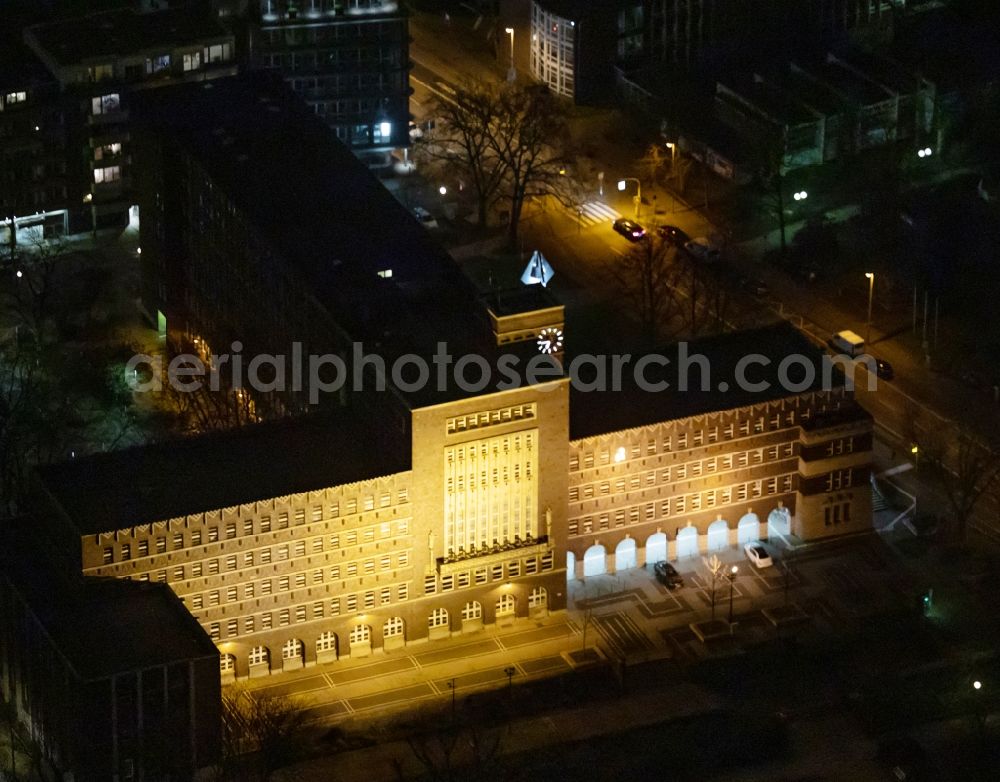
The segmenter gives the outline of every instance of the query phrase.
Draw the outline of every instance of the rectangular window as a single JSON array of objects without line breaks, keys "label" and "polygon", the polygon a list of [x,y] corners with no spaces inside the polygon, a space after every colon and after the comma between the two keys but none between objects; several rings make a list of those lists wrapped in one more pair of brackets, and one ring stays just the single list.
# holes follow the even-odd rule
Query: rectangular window
[{"label": "rectangular window", "polygon": [[173,536],[173,549],[176,550],[183,549],[184,545],[183,533],[175,533]]},{"label": "rectangular window", "polygon": [[203,570],[203,564],[200,562],[192,563],[192,577],[201,577]]},{"label": "rectangular window", "polygon": [[123,561],[127,561],[131,559],[131,548],[130,544],[123,544],[121,547],[121,557]]},{"label": "rectangular window", "polygon": [[199,610],[203,608],[203,594],[195,594],[191,596],[191,603],[193,608]]},{"label": "rectangular window", "polygon": [[261,549],[260,556],[260,560],[262,564],[269,564],[271,561],[271,551],[269,548]]},{"label": "rectangular window", "polygon": [[148,556],[149,551],[149,547],[148,540],[144,539],[138,542],[138,556],[143,557]]},{"label": "rectangular window", "polygon": [[231,555],[226,558],[226,571],[235,571],[237,568],[237,558],[235,555]]},{"label": "rectangular window", "polygon": [[306,621],[307,615],[307,610],[305,606],[297,606],[295,610],[295,622],[302,622]]},{"label": "rectangular window", "polygon": [[104,547],[102,555],[102,559],[104,564],[111,564],[113,561],[113,548],[109,547]]},{"label": "rectangular window", "polygon": [[219,562],[217,559],[209,560],[208,567],[208,571],[210,575],[214,575],[219,573]]},{"label": "rectangular window", "polygon": [[367,591],[364,595],[364,609],[373,609],[375,606],[375,593],[372,591]]},{"label": "rectangular window", "polygon": [[263,516],[260,520],[260,528],[262,533],[270,532],[271,528],[271,520],[270,516]]},{"label": "rectangular window", "polygon": [[424,593],[427,594],[434,594],[436,591],[436,579],[433,574],[429,574],[425,576]]},{"label": "rectangular window", "polygon": [[249,616],[244,619],[244,633],[253,633],[255,630],[255,622],[253,616]]},{"label": "rectangular window", "polygon": [[238,591],[237,586],[234,585],[227,588],[227,602],[234,602],[238,600]]},{"label": "rectangular window", "polygon": [[352,594],[347,596],[346,601],[346,610],[350,613],[355,613],[357,609],[357,595]]},{"label": "rectangular window", "polygon": [[289,590],[290,586],[290,581],[289,576],[283,576],[279,578],[279,590],[284,591]]},{"label": "rectangular window", "polygon": [[279,626],[286,626],[290,624],[290,613],[289,609],[281,609],[279,613]]},{"label": "rectangular window", "polygon": [[106,95],[92,98],[92,114],[96,116],[110,114],[119,111],[120,107],[120,97],[118,93],[113,93]]},{"label": "rectangular window", "polygon": [[219,532],[218,527],[213,526],[208,529],[208,542],[211,543],[217,542],[219,539]]},{"label": "rectangular window", "polygon": [[231,522],[226,525],[226,539],[232,539],[236,538],[237,534],[237,527],[235,523]]},{"label": "rectangular window", "polygon": [[262,630],[270,630],[272,626],[272,615],[269,613],[265,613],[261,615],[261,626]]},{"label": "rectangular window", "polygon": [[402,584],[398,586],[398,601],[406,601],[408,598],[408,584]]},{"label": "rectangular window", "polygon": [[182,565],[174,569],[173,574],[173,579],[177,581],[184,580],[185,576],[185,569]]},{"label": "rectangular window", "polygon": [[338,616],[340,613],[340,608],[341,604],[339,598],[333,598],[330,603],[330,616]]},{"label": "rectangular window", "polygon": [[184,72],[198,69],[201,64],[201,52],[193,52],[195,53],[183,54],[183,68]]}]

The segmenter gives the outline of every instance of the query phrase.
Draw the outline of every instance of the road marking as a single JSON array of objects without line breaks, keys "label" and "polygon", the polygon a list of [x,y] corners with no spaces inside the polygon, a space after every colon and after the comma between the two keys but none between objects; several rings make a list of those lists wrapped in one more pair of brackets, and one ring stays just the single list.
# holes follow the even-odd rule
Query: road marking
[{"label": "road marking", "polygon": [[[457,105],[457,101],[450,95],[442,91],[435,86],[416,77],[411,74],[409,80],[423,87],[434,94],[445,100]],[[450,88],[445,88],[452,93],[455,91]],[[438,82],[434,82],[435,85],[439,85],[442,83]],[[443,87],[446,85],[441,85]]]},{"label": "road marking", "polygon": [[621,217],[620,213],[605,203],[597,201],[590,201],[575,207],[566,207],[566,209],[577,222],[586,227],[609,223]]},{"label": "road marking", "polygon": [[913,465],[909,462],[905,462],[882,472],[875,476],[877,478],[887,477],[902,473],[913,469]]}]

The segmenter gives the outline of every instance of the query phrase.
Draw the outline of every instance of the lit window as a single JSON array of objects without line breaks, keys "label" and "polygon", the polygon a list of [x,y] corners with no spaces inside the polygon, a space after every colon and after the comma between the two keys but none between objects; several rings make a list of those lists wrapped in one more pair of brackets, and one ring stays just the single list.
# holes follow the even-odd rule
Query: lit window
[{"label": "lit window", "polygon": [[380,278],[387,279],[392,277],[393,273],[392,269],[385,269],[377,272],[377,273]]},{"label": "lit window", "polygon": [[93,173],[94,177],[94,182],[98,184],[120,181],[121,177],[120,166],[110,166],[102,168],[95,168]]},{"label": "lit window", "polygon": [[195,53],[183,54],[183,70],[188,71],[195,70],[199,68],[201,64],[201,56],[200,52],[193,52]]},{"label": "lit window", "polygon": [[6,104],[9,105],[26,101],[26,92],[22,91],[17,92],[11,92],[6,95]]},{"label": "lit window", "polygon": [[120,108],[120,97],[118,93],[113,93],[102,96],[92,98],[92,114],[96,116],[106,114],[117,112]]}]

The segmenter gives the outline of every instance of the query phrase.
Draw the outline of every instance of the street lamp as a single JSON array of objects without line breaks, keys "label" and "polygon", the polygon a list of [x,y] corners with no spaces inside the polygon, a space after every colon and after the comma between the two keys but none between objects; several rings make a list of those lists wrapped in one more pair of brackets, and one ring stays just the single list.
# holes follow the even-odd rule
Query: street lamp
[{"label": "street lamp", "polygon": [[447,188],[445,185],[441,185],[438,189],[439,194],[443,196],[447,194]]},{"label": "street lamp", "polygon": [[510,68],[508,72],[508,81],[513,82],[516,80],[516,70],[514,62],[514,27],[508,27],[504,30],[510,37]]},{"label": "street lamp", "polygon": [[516,672],[516,668],[512,666],[507,666],[509,667],[504,668],[504,672],[508,679],[508,697],[510,697],[512,692],[512,678]]},{"label": "street lamp", "polygon": [[731,625],[733,621],[733,606],[734,582],[738,569],[738,565],[733,565],[728,575],[727,576],[730,583],[729,606],[729,624]]},{"label": "street lamp", "polygon": [[802,190],[794,193],[793,197],[795,201],[801,201],[807,199],[808,195],[807,191]]},{"label": "street lamp", "polygon": [[972,685],[974,689],[978,691],[982,688],[982,684],[979,680],[975,680]]},{"label": "street lamp", "polygon": [[932,147],[926,147],[917,151],[918,157],[923,158],[932,156],[933,152]]},{"label": "street lamp", "polygon": [[866,342],[870,347],[871,339],[872,307],[873,303],[874,273],[870,272],[866,272],[865,275],[869,282],[867,319]]},{"label": "street lamp", "polygon": [[629,177],[618,180],[617,185],[619,192],[624,192],[628,182],[635,182],[637,189],[636,195],[633,198],[635,206],[635,219],[638,220],[640,215],[641,193],[641,184],[639,178]]}]

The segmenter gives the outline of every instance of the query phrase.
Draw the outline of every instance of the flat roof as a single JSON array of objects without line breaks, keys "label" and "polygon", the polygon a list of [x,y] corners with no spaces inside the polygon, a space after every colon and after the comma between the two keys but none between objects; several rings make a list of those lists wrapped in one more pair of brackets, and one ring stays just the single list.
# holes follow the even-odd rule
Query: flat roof
[{"label": "flat roof", "polygon": [[[198,84],[167,86],[140,96],[133,115],[151,132],[172,140],[200,164],[218,187],[224,191],[350,337],[389,361],[404,355],[433,356],[442,341],[453,356],[476,354],[494,363],[499,353],[480,291],[430,233],[334,135],[331,129],[273,74],[256,73]],[[452,384],[443,389],[428,387],[399,394],[411,408],[474,395]]]},{"label": "flat roof", "polygon": [[[573,440],[655,424],[670,420],[761,403],[822,388],[822,370],[823,352],[786,321],[771,326],[672,345],[656,352],[670,361],[665,367],[648,366],[644,374],[649,383],[667,382],[670,386],[663,390],[643,390],[635,383],[633,371],[624,372],[621,391],[586,391],[576,382],[570,388],[570,435]],[[813,367],[815,379],[805,387],[790,391],[780,381],[778,367],[782,360],[793,355],[802,357],[802,362]],[[691,357],[696,354],[706,356],[709,367],[709,389],[702,391],[702,371],[695,365],[686,373],[688,390],[680,390],[681,374],[678,367],[683,355]],[[741,360],[752,355],[767,363],[748,365],[745,372],[748,388],[738,388],[736,368]],[[805,380],[805,369],[789,369],[789,378],[796,382]],[[838,372],[833,375],[833,385],[843,386],[843,376]],[[749,385],[766,384],[758,390],[750,390]],[[640,356],[634,354],[632,367]]]},{"label": "flat roof", "polygon": [[42,485],[59,504],[83,536],[142,524],[375,478],[410,469],[410,438],[388,426],[370,426],[370,411],[344,408],[233,430],[89,456],[39,468],[38,473]]},{"label": "flat roof", "polygon": [[861,106],[866,106],[889,100],[893,97],[892,93],[854,74],[841,63],[824,61],[800,64],[802,70],[824,82],[842,93],[850,100]]},{"label": "flat roof", "polygon": [[142,13],[132,8],[122,8],[35,25],[27,28],[26,33],[34,37],[40,47],[62,65],[70,65],[167,47],[173,47],[231,36],[212,13],[208,3],[191,3],[160,11]]},{"label": "flat roof", "polygon": [[12,583],[60,651],[83,680],[102,679],[118,673],[196,659],[218,657],[218,651],[207,634],[166,584],[116,579],[86,578],[61,566],[46,553],[36,530],[37,519],[28,518],[12,521],[4,531],[4,544],[0,549],[0,562],[4,576]]},{"label": "flat roof", "polygon": [[[777,120],[788,125],[794,125],[817,122],[817,117],[788,93],[768,83],[759,82],[753,78],[730,76],[719,80],[719,84],[728,89],[747,102],[758,107]],[[729,96],[717,93],[716,98],[725,100]]]}]

